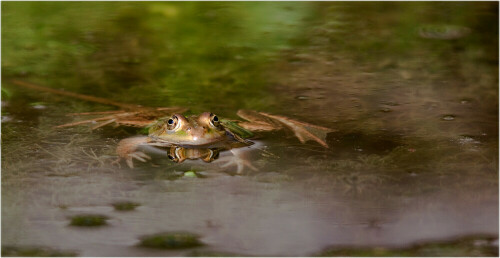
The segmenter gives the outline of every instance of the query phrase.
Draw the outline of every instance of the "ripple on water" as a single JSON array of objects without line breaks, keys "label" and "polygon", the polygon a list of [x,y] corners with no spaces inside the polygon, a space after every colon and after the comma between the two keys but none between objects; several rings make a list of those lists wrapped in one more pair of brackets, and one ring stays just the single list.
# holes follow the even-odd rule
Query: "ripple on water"
[{"label": "ripple on water", "polygon": [[463,144],[461,145],[474,144],[480,144],[481,142],[475,139],[475,137],[468,135],[460,135],[458,138],[458,143]]},{"label": "ripple on water", "polygon": [[442,117],[441,119],[445,121],[451,121],[455,120],[456,116],[454,115],[449,114],[442,116]]}]

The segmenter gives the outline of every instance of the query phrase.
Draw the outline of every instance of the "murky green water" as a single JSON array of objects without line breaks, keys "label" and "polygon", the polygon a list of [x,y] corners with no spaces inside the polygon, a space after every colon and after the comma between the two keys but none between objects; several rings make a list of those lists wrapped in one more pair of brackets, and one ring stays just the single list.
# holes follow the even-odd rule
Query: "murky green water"
[{"label": "murky green water", "polygon": [[[375,247],[373,255],[392,255],[385,250],[399,250],[396,255],[497,255],[498,240],[498,2],[470,3],[308,3],[304,2],[142,3],[60,3],[2,2],[2,246],[5,254],[17,254],[9,248],[43,247],[38,255],[52,251],[87,256],[270,255],[364,255],[363,251]],[[303,144],[284,132],[267,133],[258,141],[267,151],[252,153],[252,161],[259,171],[234,176],[234,169],[196,161],[175,164],[165,159],[143,164],[134,169],[112,165],[118,140],[140,133],[137,129],[109,127],[91,131],[88,126],[54,129],[56,125],[76,121],[67,113],[110,110],[114,107],[23,89],[10,82],[15,78],[59,89],[147,106],[186,106],[192,114],[210,110],[222,117],[235,118],[238,109],[258,110],[337,129],[327,137],[328,150],[313,142]],[[141,239],[167,232],[185,232],[190,240],[197,238],[204,245],[182,249],[141,247]],[[473,251],[452,239],[477,236]],[[450,240],[452,244],[420,248],[414,245]],[[90,227],[70,225],[75,216],[84,224],[98,223]],[[194,171],[202,177],[182,176],[185,171]]]}]

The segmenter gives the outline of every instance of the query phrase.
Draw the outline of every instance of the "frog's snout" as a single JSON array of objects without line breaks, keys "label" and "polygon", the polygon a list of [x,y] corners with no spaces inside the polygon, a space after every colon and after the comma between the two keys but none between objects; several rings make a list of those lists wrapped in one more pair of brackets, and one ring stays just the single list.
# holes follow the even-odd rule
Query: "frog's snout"
[{"label": "frog's snout", "polygon": [[202,138],[205,132],[204,128],[203,127],[193,128],[191,127],[187,129],[186,130],[191,137],[193,141],[197,141]]}]

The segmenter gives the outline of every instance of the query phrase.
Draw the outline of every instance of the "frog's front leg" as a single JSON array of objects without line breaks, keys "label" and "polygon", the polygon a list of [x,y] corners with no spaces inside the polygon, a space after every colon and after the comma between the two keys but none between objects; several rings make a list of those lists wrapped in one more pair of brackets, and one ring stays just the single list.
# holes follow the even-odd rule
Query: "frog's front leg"
[{"label": "frog's front leg", "polygon": [[140,161],[145,162],[151,159],[151,157],[138,149],[141,146],[149,145],[148,144],[150,141],[149,137],[145,136],[140,137],[136,137],[128,138],[121,140],[118,144],[116,151],[119,157],[118,161],[124,159],[129,167],[133,169],[133,159],[136,159]]}]

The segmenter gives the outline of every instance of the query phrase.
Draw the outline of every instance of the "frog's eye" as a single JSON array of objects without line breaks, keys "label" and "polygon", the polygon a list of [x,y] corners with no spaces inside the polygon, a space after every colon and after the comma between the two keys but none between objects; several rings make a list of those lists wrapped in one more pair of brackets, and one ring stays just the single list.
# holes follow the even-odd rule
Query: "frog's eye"
[{"label": "frog's eye", "polygon": [[215,115],[211,113],[210,115],[211,119],[210,117],[210,123],[211,125],[216,127],[219,126],[219,118]]},{"label": "frog's eye", "polygon": [[169,130],[173,130],[178,128],[179,124],[179,122],[177,116],[173,115],[175,116],[173,116],[167,120],[167,129]]}]

